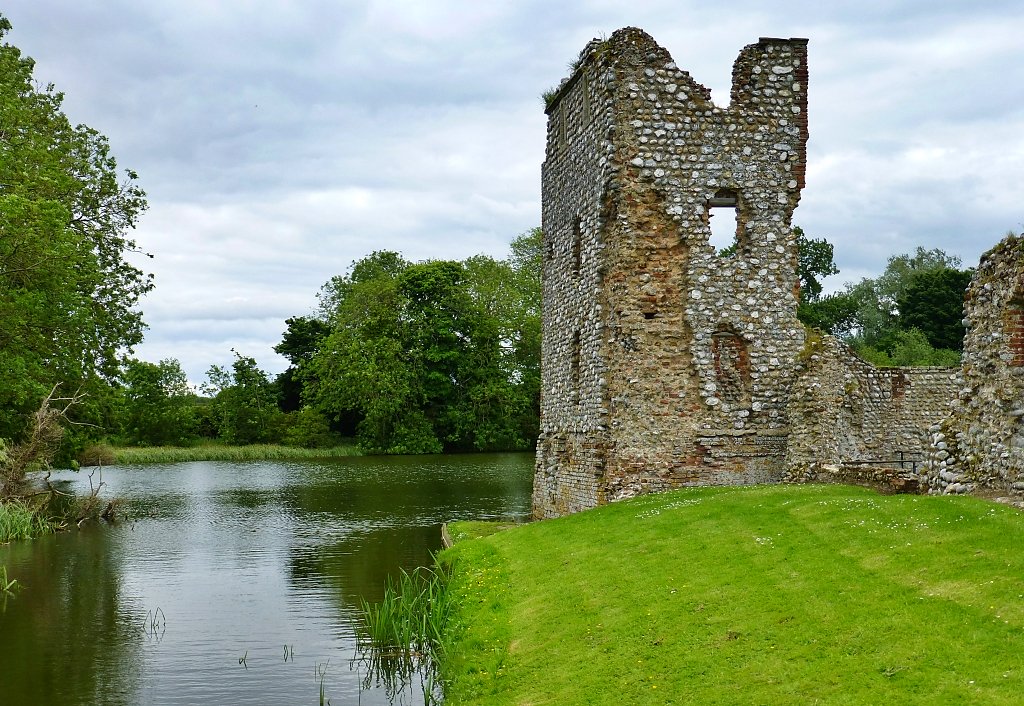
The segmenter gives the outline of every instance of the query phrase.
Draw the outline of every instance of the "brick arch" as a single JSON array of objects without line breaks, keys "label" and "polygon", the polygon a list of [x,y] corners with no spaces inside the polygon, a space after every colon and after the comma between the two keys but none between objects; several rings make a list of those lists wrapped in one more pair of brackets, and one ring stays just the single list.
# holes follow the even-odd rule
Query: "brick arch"
[{"label": "brick arch", "polygon": [[1017,286],[1009,300],[1003,316],[1004,322],[1004,334],[1010,356],[1009,365],[1015,367],[1024,367],[1024,283]]},{"label": "brick arch", "polygon": [[751,383],[749,345],[745,339],[729,327],[721,326],[712,334],[711,341],[712,353],[718,397],[724,402],[737,407],[749,406],[751,399]]}]

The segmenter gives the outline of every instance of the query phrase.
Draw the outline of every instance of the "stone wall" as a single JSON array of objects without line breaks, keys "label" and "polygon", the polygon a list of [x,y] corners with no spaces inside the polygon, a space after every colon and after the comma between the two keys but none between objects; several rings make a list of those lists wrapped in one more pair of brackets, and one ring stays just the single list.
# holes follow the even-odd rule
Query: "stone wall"
[{"label": "stone wall", "polygon": [[1024,237],[1010,235],[982,257],[965,297],[965,324],[968,330],[964,341],[963,380],[951,417],[932,427],[926,485],[931,493],[954,493],[978,491],[993,491],[1024,495]]},{"label": "stone wall", "polygon": [[949,414],[953,400],[961,386],[961,375],[959,369],[919,367],[877,368],[857,357],[847,345],[831,336],[820,336],[809,340],[800,362],[800,372],[791,392],[789,409],[791,426],[786,463],[788,480],[812,479],[812,466],[858,461],[883,462],[903,458],[922,459],[928,445],[928,429]]},{"label": "stone wall", "polygon": [[[807,40],[764,38],[744,48],[735,62],[730,106],[722,108],[643,31],[628,27],[585,47],[573,72],[551,96],[542,183],[544,245],[541,427],[534,484],[534,515],[560,516],[624,497],[686,485],[818,480],[869,483],[904,493],[918,487],[916,468],[894,462],[927,456],[925,481],[932,492],[958,492],[994,486],[1024,494],[1024,243],[1012,236],[984,257],[967,296],[964,370],[939,368],[874,368],[833,337],[806,334],[797,317],[797,251],[790,223],[806,173]],[[726,257],[710,243],[712,209],[736,213],[735,251]]]},{"label": "stone wall", "polygon": [[[806,173],[807,40],[764,39],[743,49],[734,66],[731,104],[723,109],[644,32],[630,27],[584,49],[579,65],[550,102],[546,159],[543,168],[543,227],[545,235],[542,423],[533,502],[537,516],[557,515],[642,492],[689,484],[762,482],[780,478],[785,464],[788,396],[805,333],[796,318],[796,249],[790,223]],[[736,254],[723,258],[710,243],[710,210],[717,205],[736,209]]]}]

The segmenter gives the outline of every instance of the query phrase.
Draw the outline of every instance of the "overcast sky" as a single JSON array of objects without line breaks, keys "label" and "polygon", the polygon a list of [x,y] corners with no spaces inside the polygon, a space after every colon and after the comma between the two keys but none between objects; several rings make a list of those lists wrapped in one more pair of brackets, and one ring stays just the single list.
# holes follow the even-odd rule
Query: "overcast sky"
[{"label": "overcast sky", "polygon": [[727,102],[732,63],[741,48],[763,36],[809,38],[809,163],[806,188],[793,220],[810,236],[830,239],[841,271],[831,285],[878,274],[892,254],[937,247],[961,257],[966,267],[1024,220],[1024,4],[1017,0],[982,2],[948,0],[827,2],[691,1],[400,2],[293,0],[8,0],[1,11],[14,25],[6,40],[36,60],[35,78],[66,93],[65,113],[107,135],[120,166],[137,171],[151,204],[135,235],[140,247],[155,256],[141,264],[156,275],[156,288],[142,303],[150,331],[136,355],[149,361],[175,356],[197,383],[211,364],[230,364],[232,348],[255,357],[266,371],[279,372],[287,363],[273,352],[287,317],[313,313],[319,286],[374,249],[399,250],[407,259],[461,258],[480,253],[504,258],[511,238],[540,223],[540,173],[546,129],[540,93],[558,83],[586,41],[632,24],[646,30],[722,104]]}]

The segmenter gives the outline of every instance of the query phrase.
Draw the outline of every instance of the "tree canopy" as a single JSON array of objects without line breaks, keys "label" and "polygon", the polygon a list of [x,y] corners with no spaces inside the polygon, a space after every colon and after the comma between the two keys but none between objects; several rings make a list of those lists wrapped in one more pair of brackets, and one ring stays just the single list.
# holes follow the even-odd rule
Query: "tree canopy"
[{"label": "tree canopy", "polygon": [[[33,79],[33,61],[7,42],[0,45],[0,322],[0,437],[18,437],[26,417],[58,382],[70,393],[114,379],[130,348],[141,341],[144,325],[135,304],[152,286],[151,278],[127,260],[125,255],[136,247],[128,235],[148,203],[131,170],[120,176],[106,137],[86,125],[73,126],[61,110],[63,96],[51,85],[39,89]],[[0,16],[0,39],[12,26]]]},{"label": "tree canopy", "polygon": [[844,339],[863,357],[878,365],[954,365],[958,363],[964,335],[962,316],[964,294],[973,272],[959,269],[960,260],[938,249],[927,250],[919,246],[914,252],[890,257],[884,272],[878,278],[866,278],[856,283],[848,283],[843,291],[801,302],[800,317],[803,322]]},{"label": "tree canopy", "polygon": [[538,429],[540,313],[540,229],[522,235],[513,243],[513,257],[506,262],[479,255],[461,262],[437,260],[412,264],[393,251],[376,252],[354,263],[348,275],[333,278],[321,290],[322,317],[331,329],[304,372],[307,398],[327,415],[354,423],[359,443],[369,451],[393,453],[419,453],[446,450],[490,450],[528,447],[534,441]]}]

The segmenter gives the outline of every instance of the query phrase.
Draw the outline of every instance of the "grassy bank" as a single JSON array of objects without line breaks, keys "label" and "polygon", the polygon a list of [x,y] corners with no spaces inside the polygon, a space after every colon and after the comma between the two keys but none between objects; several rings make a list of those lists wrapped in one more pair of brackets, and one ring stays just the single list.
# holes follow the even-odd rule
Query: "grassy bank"
[{"label": "grassy bank", "polygon": [[[205,461],[241,461],[326,459],[360,455],[360,451],[355,445],[316,449],[266,444],[259,444],[243,446],[234,446],[209,444],[190,447],[109,447],[110,454],[106,461],[107,465],[132,465],[136,464]],[[92,459],[86,458],[82,461],[87,462]]]},{"label": "grassy bank", "polygon": [[879,496],[868,490],[838,486],[775,486],[748,488],[700,488],[635,499],[558,520],[540,522],[483,537],[480,526],[452,524],[456,544],[444,558],[456,562],[451,588],[460,607],[456,620],[462,627],[446,667],[451,704],[706,704],[1020,703],[1024,684],[1024,512],[966,497]]}]

